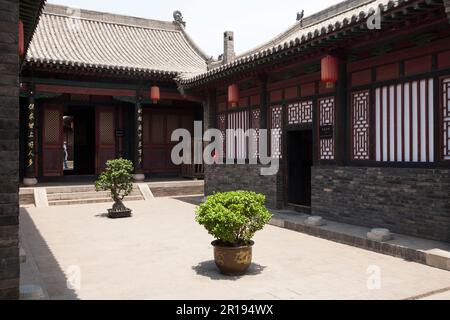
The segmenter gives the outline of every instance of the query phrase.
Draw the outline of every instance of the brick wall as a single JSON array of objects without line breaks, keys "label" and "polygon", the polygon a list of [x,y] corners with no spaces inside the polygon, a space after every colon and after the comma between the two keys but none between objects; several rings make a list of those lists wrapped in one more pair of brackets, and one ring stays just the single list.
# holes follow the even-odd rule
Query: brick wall
[{"label": "brick wall", "polygon": [[205,167],[205,194],[210,195],[216,192],[222,192],[238,190],[247,190],[252,191],[266,195],[266,203],[269,208],[281,208],[283,204],[283,200],[282,187],[283,181],[281,173],[282,169],[280,168],[278,175],[268,176],[261,176],[260,173],[261,165],[248,165],[214,165]]},{"label": "brick wall", "polygon": [[19,299],[19,265],[18,234],[19,227],[18,214],[19,210],[18,203],[18,172],[19,166],[18,141],[19,137],[18,126],[19,109],[18,64],[18,28],[19,0],[0,0],[0,163],[0,175],[2,179],[0,186],[0,299]]},{"label": "brick wall", "polygon": [[314,214],[336,221],[370,227],[385,227],[394,232],[438,240],[450,241],[450,170],[385,168],[326,167],[314,167],[312,174],[313,191],[312,210]]}]

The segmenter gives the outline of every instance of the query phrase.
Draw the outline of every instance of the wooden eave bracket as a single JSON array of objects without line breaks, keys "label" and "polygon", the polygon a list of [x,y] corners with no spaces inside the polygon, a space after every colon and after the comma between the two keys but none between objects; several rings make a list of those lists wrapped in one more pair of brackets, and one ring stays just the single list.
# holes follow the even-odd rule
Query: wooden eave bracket
[{"label": "wooden eave bracket", "polygon": [[444,0],[445,11],[449,20],[449,24],[450,22],[450,0]]}]

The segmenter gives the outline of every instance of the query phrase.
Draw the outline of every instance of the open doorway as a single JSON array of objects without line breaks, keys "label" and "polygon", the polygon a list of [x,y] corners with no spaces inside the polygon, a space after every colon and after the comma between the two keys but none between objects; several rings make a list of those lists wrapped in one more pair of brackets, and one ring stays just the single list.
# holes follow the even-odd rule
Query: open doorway
[{"label": "open doorway", "polygon": [[64,122],[64,142],[63,147],[64,157],[63,161],[64,175],[95,175],[95,110],[93,107],[83,106],[70,106],[64,114],[63,120]]},{"label": "open doorway", "polygon": [[311,168],[313,164],[313,137],[312,130],[299,130],[297,131],[288,131],[287,136],[287,152],[288,156],[287,161],[288,200],[289,204],[300,206],[311,207]]}]

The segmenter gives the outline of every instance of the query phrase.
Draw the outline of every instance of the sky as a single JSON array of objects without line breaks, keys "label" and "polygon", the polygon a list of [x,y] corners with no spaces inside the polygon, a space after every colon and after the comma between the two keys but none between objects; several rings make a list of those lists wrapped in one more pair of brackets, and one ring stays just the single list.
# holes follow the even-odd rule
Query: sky
[{"label": "sky", "polygon": [[286,30],[296,23],[296,14],[304,9],[306,17],[343,0],[229,0],[225,1],[203,0],[76,0],[48,0],[48,3],[60,4],[77,8],[94,10],[159,20],[172,21],[174,10],[180,10],[187,24],[186,31],[191,37],[207,55],[216,57],[223,52],[223,31],[235,31],[235,48],[237,53],[241,53],[251,49],[267,41]]}]

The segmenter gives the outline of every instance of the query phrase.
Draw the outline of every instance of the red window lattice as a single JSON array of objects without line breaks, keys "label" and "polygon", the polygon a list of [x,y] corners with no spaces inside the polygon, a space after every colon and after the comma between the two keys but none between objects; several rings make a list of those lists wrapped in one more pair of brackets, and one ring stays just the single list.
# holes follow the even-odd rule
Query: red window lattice
[{"label": "red window lattice", "polygon": [[[328,127],[332,127],[334,132],[335,120],[335,97],[330,97],[319,100],[319,124],[320,128]],[[335,144],[334,133],[332,138],[319,138],[320,142],[320,148],[319,152],[320,160],[335,160]]]},{"label": "red window lattice", "polygon": [[261,113],[260,109],[254,109],[252,110],[251,111],[251,129],[254,129],[255,131],[255,135],[253,136],[255,147],[256,147],[255,154],[251,155],[254,157],[258,157],[259,153],[258,154],[259,146],[259,139],[260,121],[260,117]]},{"label": "red window lattice", "polygon": [[223,142],[223,154],[219,156],[223,157],[225,156],[225,152],[226,150],[225,146],[226,132],[226,115],[224,114],[219,114],[217,117],[217,129],[221,131]]},{"label": "red window lattice", "polygon": [[442,112],[443,118],[442,116],[443,124],[442,122],[443,128],[443,160],[450,161],[450,78],[443,79],[443,108]]},{"label": "red window lattice", "polygon": [[407,82],[402,84],[380,87],[375,90],[376,156],[376,160],[382,162],[434,162],[434,83],[433,79],[423,79],[417,81]]},{"label": "red window lattice", "polygon": [[370,96],[369,91],[361,91],[363,92],[353,93],[352,96],[352,143],[353,149],[352,154],[354,160],[370,160]]},{"label": "red window lattice", "polygon": [[303,101],[305,102],[300,102],[288,105],[288,123],[289,125],[298,124],[303,124],[312,123],[313,119],[313,101]]},{"label": "red window lattice", "polygon": [[282,141],[283,111],[282,106],[271,106],[270,111],[271,118],[270,116],[271,131],[272,129],[271,135],[271,139],[272,157],[277,158],[282,158]]},{"label": "red window lattice", "polygon": [[228,129],[234,130],[235,135],[231,135],[227,134],[227,156],[233,159],[247,159],[247,149],[246,136],[245,134],[249,128],[249,113],[246,109],[245,111],[240,111],[228,113]]}]

